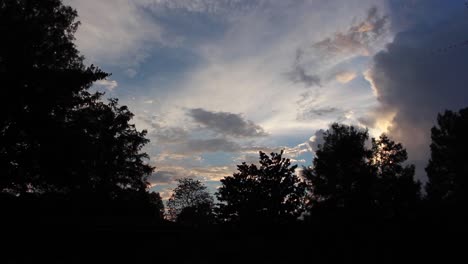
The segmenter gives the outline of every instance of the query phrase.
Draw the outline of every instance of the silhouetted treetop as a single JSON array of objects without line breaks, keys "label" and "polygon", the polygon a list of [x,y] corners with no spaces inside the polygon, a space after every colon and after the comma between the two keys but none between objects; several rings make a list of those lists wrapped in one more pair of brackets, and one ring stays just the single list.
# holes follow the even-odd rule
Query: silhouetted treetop
[{"label": "silhouetted treetop", "polygon": [[426,170],[429,180],[426,186],[427,198],[431,201],[433,205],[466,205],[468,188],[468,159],[468,108],[463,108],[459,112],[447,111],[437,116],[437,125],[432,128],[431,133],[432,142],[430,146],[431,148],[431,157]]},{"label": "silhouetted treetop", "polygon": [[2,64],[11,72],[38,69],[59,69],[66,70],[83,68],[82,58],[79,54],[73,42],[75,33],[79,24],[76,20],[77,14],[75,10],[68,6],[64,6],[60,0],[43,0],[39,1],[31,0],[4,0],[0,6],[0,30],[3,40],[1,44]]},{"label": "silhouetted treetop", "polygon": [[360,130],[354,127],[335,123],[324,133],[324,142],[316,151],[312,168],[304,168],[304,176],[309,179],[312,207],[359,209],[379,209],[388,216],[394,216],[403,210],[407,210],[414,207],[420,199],[420,183],[414,180],[414,165],[403,165],[407,158],[407,152],[400,143],[396,143],[384,134],[377,139],[372,138],[372,146],[370,150],[366,145],[369,136],[367,130]]},{"label": "silhouetted treetop", "polygon": [[249,165],[245,163],[238,165],[238,172],[221,180],[221,186],[218,191],[217,197],[220,202],[219,206],[220,216],[223,221],[234,222],[245,222],[256,221],[268,223],[286,223],[296,220],[304,210],[303,206],[305,191],[305,185],[295,174],[295,170],[298,165],[291,166],[290,160],[282,157],[283,151],[280,153],[273,153],[269,156],[260,151],[259,167],[253,164]]},{"label": "silhouetted treetop", "polygon": [[170,219],[174,221],[187,222],[198,222],[203,220],[203,219],[208,221],[212,216],[213,198],[207,190],[206,186],[201,181],[188,178],[178,179],[178,184],[169,200],[167,204],[169,216]]},{"label": "silhouetted treetop", "polygon": [[372,138],[372,148],[373,154],[371,160],[371,165],[373,166],[376,177],[374,185],[374,192],[373,194],[376,207],[383,209],[388,216],[393,216],[405,210],[414,209],[417,205],[420,199],[420,183],[414,179],[415,169],[415,165],[404,165],[407,159],[407,152],[400,143],[396,143],[390,139],[387,135],[383,134],[377,139]]},{"label": "silhouetted treetop", "polygon": [[54,192],[68,193],[91,192],[99,193],[111,200],[123,190],[141,191],[147,188],[146,178],[153,169],[146,161],[148,156],[140,150],[148,141],[145,137],[146,131],[139,132],[129,123],[133,115],[125,106],[119,106],[114,98],[107,104],[100,101],[101,94],[87,91],[94,82],[106,78],[108,74],[93,66],[86,67],[73,41],[78,25],[76,11],[57,0],[7,0],[0,3],[0,76],[0,82],[5,100],[0,106],[0,191],[16,194]]},{"label": "silhouetted treetop", "polygon": [[324,134],[324,142],[316,151],[312,170],[305,170],[305,176],[310,182],[313,204],[329,207],[347,207],[370,206],[371,198],[370,188],[372,184],[372,168],[369,163],[373,152],[365,147],[368,136],[367,130],[359,130],[352,126],[343,125],[335,123]]}]

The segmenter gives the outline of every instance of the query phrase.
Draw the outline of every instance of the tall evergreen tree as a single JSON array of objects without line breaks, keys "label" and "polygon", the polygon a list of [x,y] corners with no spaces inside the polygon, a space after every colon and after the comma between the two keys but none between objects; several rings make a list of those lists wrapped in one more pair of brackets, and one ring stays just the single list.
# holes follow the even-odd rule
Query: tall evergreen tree
[{"label": "tall evergreen tree", "polygon": [[437,125],[432,128],[431,133],[432,142],[430,146],[431,150],[431,156],[426,171],[429,179],[426,186],[427,198],[434,205],[466,205],[468,196],[468,121],[468,108],[463,108],[459,112],[447,111],[437,116]]},{"label": "tall evergreen tree", "polygon": [[79,24],[76,20],[78,14],[71,7],[63,5],[60,0],[8,0],[0,2],[0,75],[4,101],[0,106],[0,191],[16,194],[53,192],[62,193],[97,193],[112,200],[122,190],[145,190],[147,186],[146,177],[154,169],[145,162],[147,155],[141,152],[141,148],[148,142],[145,138],[145,131],[139,132],[129,122],[132,116],[126,107],[119,107],[116,100],[112,100],[107,104],[100,101],[101,93],[90,93],[89,89],[95,81],[105,79],[108,74],[93,66],[86,67],[74,43],[74,34]]}]

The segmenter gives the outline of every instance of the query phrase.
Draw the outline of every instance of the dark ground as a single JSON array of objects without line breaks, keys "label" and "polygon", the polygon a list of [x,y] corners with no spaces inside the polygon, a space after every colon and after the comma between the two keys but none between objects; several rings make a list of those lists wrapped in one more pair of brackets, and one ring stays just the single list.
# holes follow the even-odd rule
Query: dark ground
[{"label": "dark ground", "polygon": [[401,221],[396,220],[388,221],[372,219],[339,219],[315,220],[310,223],[285,226],[268,226],[262,225],[238,227],[227,226],[185,227],[166,222],[156,222],[147,218],[123,217],[43,217],[31,216],[20,219],[13,217],[3,216],[1,233],[2,241],[2,263],[161,263],[165,262],[176,263],[362,263],[401,263],[405,262],[420,263],[428,262],[451,263],[465,263],[467,246],[467,230],[463,221],[454,218],[434,217],[430,220],[421,218]]}]

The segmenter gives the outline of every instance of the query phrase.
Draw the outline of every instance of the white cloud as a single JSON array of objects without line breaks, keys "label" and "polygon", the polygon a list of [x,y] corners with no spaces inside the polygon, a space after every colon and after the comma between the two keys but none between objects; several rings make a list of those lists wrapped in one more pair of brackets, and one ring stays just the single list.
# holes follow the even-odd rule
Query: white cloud
[{"label": "white cloud", "polygon": [[118,85],[117,81],[113,80],[109,80],[105,79],[103,80],[99,80],[95,82],[95,85],[99,86],[97,87],[102,87],[108,90],[109,91],[113,91]]},{"label": "white cloud", "polygon": [[85,56],[88,61],[92,63],[123,66],[133,66],[143,61],[149,54],[151,46],[157,44],[165,43],[162,37],[163,29],[139,6],[138,1],[124,0],[65,0],[65,2],[77,10],[81,23],[75,37],[78,48]]}]

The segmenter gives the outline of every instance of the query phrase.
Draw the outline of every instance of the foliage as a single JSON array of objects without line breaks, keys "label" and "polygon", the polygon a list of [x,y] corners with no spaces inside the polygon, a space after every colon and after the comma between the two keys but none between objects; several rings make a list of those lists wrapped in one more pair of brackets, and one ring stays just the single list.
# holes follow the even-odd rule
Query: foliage
[{"label": "foliage", "polygon": [[220,216],[224,221],[235,222],[244,222],[255,221],[279,223],[291,222],[297,219],[303,211],[303,200],[305,193],[305,184],[294,174],[297,165],[291,166],[290,160],[282,157],[283,151],[280,153],[271,153],[271,157],[260,151],[260,165],[258,168],[255,164],[247,165],[245,162],[238,166],[238,172],[221,180],[221,186],[217,194],[217,197],[220,202],[219,206]]},{"label": "foliage", "polygon": [[305,176],[309,180],[312,196],[312,202],[314,206],[337,207],[364,207],[369,206],[371,202],[372,168],[369,163],[373,152],[365,147],[366,141],[368,138],[368,132],[359,130],[352,126],[342,125],[335,123],[324,134],[324,142],[315,153],[315,157],[313,161],[313,169],[309,170],[305,170]]},{"label": "foliage", "polygon": [[149,202],[153,207],[157,218],[159,219],[163,219],[164,217],[165,208],[164,205],[163,201],[160,195],[161,194],[156,192],[152,192],[148,194]]},{"label": "foliage", "polygon": [[414,179],[415,169],[414,165],[402,165],[407,159],[407,152],[400,143],[396,143],[390,139],[387,135],[383,134],[377,139],[372,138],[372,149],[373,153],[371,161],[376,177],[373,194],[376,207],[384,209],[387,214],[394,215],[400,211],[406,209],[414,208],[420,200],[420,183]]},{"label": "foliage", "polygon": [[169,200],[167,204],[168,209],[169,219],[176,221],[190,222],[191,219],[196,222],[196,219],[201,219],[212,214],[213,198],[207,190],[205,185],[203,185],[200,181],[189,178],[178,179],[178,184]]},{"label": "foliage", "polygon": [[414,180],[414,165],[404,165],[407,159],[407,152],[400,143],[395,143],[385,135],[381,135],[379,139],[372,138],[372,149],[367,148],[368,132],[364,130],[358,130],[352,126],[333,124],[324,135],[324,144],[319,146],[314,159],[314,167],[304,170],[304,175],[309,181],[311,194],[312,206],[329,208],[376,209],[382,210],[387,216],[393,216],[399,212],[414,207],[420,199],[420,183]]},{"label": "foliage", "polygon": [[138,191],[145,190],[147,186],[145,178],[152,172],[153,168],[145,163],[146,155],[140,150],[148,141],[145,137],[145,131],[139,132],[129,122],[132,117],[131,113],[125,106],[119,107],[115,98],[107,104],[100,101],[101,94],[87,91],[95,81],[104,79],[110,75],[93,66],[86,67],[74,43],[74,34],[79,24],[76,20],[77,14],[75,10],[62,4],[61,0],[13,0],[0,2],[0,33],[2,37],[0,44],[0,82],[5,100],[0,106],[0,191],[16,194],[56,192],[61,193],[99,193],[104,199],[113,199],[124,190]]},{"label": "foliage", "polygon": [[429,180],[426,186],[427,197],[429,201],[436,205],[448,204],[453,205],[461,203],[466,204],[467,200],[467,192],[468,164],[467,160],[468,154],[468,108],[459,110],[459,112],[447,111],[443,114],[439,114],[437,120],[437,126],[432,127],[431,134],[432,141],[431,146],[431,157],[426,170]]}]

